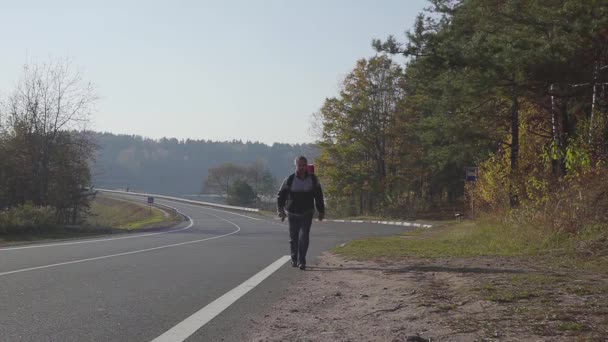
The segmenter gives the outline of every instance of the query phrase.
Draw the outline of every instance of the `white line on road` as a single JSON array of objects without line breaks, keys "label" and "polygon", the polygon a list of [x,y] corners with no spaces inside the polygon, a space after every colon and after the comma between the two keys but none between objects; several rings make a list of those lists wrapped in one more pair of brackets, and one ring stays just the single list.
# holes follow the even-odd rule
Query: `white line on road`
[{"label": "white line on road", "polygon": [[151,342],[180,342],[185,340],[248,292],[277,270],[290,259],[290,256],[283,256],[258,273],[253,276],[240,285],[226,293],[172,328],[155,339]]},{"label": "white line on road", "polygon": [[[175,208],[167,205],[169,207],[176,210],[180,214],[184,215],[190,220],[190,224],[187,227],[169,231],[157,232],[158,233],[139,234],[112,238],[90,239],[78,241],[58,243],[42,244],[24,246],[14,247],[0,248],[0,252],[16,250],[51,247],[60,246],[80,244],[89,243],[93,243],[117,240],[144,237],[177,232],[191,228],[193,224],[192,219]],[[228,211],[205,207],[198,205],[193,205],[191,204],[178,202],[178,203],[199,209],[204,209],[222,212],[247,218],[254,220],[262,221],[262,219],[249,216]],[[228,220],[212,214],[208,214],[226,221]]]},{"label": "white line on road", "polygon": [[[186,245],[201,242],[221,238],[238,233],[241,229],[241,227],[234,223],[228,220],[213,214],[208,214],[225,221],[235,226],[238,229],[230,233],[218,236],[202,239],[185,242],[166,245],[150,248],[115,254],[91,258],[77,260],[47,265],[23,269],[4,272],[0,273],[0,276],[42,269],[55,267],[79,263],[110,258],[115,257],[139,253],[173,247]],[[194,223],[192,219],[188,217],[191,221],[191,225]]]},{"label": "white line on road", "polygon": [[174,230],[165,231],[161,232],[144,234],[138,234],[120,237],[111,238],[91,239],[69,242],[46,244],[34,245],[4,248],[0,248],[0,252],[15,250],[49,247],[61,246],[78,244],[91,243],[103,242],[108,241],[125,239],[136,238],[151,236],[176,232],[185,230],[190,228],[194,225],[192,219],[175,208],[171,208],[176,210],[180,214],[188,218],[190,224],[186,227]]}]

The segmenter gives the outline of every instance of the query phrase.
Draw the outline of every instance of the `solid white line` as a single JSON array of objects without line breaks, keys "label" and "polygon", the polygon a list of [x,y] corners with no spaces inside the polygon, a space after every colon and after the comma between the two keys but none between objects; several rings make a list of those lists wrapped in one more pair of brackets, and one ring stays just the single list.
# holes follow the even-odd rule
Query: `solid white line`
[{"label": "solid white line", "polygon": [[153,342],[180,342],[185,340],[248,292],[277,270],[291,258],[287,255],[280,258],[255,275],[250,278],[240,285],[226,293],[201,309],[152,341]]},{"label": "solid white line", "polygon": [[[173,247],[186,245],[201,242],[221,238],[238,233],[241,229],[238,225],[230,221],[218,216],[212,214],[208,214],[215,217],[216,217],[225,221],[235,226],[238,229],[230,233],[218,236],[202,239],[185,242],[166,245],[150,248],[115,254],[91,258],[77,260],[41,266],[17,270],[5,272],[0,273],[0,276],[42,269],[55,267],[79,263],[110,258],[114,257],[127,255],[139,253]],[[192,218],[191,220],[191,226],[193,223]]]},{"label": "solid white line", "polygon": [[193,225],[192,219],[175,208],[171,208],[176,210],[180,214],[186,217],[191,222],[187,227],[174,230],[160,232],[154,233],[142,234],[138,234],[121,237],[109,238],[94,239],[90,239],[78,241],[58,243],[45,244],[37,245],[33,245],[14,247],[0,248],[0,252],[7,251],[27,249],[60,246],[79,244],[90,243],[102,242],[116,240],[145,237],[176,232],[177,232],[191,228]]}]

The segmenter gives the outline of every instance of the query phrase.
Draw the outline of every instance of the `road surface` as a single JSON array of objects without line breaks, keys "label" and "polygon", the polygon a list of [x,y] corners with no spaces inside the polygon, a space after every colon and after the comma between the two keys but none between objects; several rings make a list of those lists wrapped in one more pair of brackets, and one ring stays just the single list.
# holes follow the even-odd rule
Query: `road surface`
[{"label": "road surface", "polygon": [[[236,341],[243,333],[243,323],[275,301],[289,282],[296,281],[303,271],[291,267],[288,261],[288,234],[286,224],[254,214],[231,212],[165,200],[155,202],[175,207],[189,219],[170,229],[81,240],[75,240],[0,248],[0,341]],[[322,252],[349,240],[366,236],[394,234],[409,228],[374,224],[356,224],[314,221],[312,228],[308,262],[312,267],[315,257]],[[138,202],[146,199],[134,197]]]}]

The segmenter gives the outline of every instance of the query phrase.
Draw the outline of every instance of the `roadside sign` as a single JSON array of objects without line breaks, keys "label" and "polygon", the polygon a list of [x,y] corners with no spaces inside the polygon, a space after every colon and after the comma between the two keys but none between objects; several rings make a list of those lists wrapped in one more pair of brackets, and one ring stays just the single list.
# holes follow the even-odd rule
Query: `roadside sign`
[{"label": "roadside sign", "polygon": [[154,197],[150,196],[148,196],[147,201],[147,203],[152,204],[154,203]]},{"label": "roadside sign", "polygon": [[475,182],[477,178],[478,172],[478,168],[476,167],[465,167],[465,180],[469,182]]}]

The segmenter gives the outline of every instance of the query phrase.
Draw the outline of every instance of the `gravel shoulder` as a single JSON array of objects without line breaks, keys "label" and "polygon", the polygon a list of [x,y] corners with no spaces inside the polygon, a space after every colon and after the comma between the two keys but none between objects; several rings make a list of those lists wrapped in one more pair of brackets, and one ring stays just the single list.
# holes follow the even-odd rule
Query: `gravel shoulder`
[{"label": "gravel shoulder", "polygon": [[608,341],[608,276],[564,268],[551,268],[531,259],[485,257],[430,259],[409,258],[360,261],[348,260],[331,253],[324,253],[306,271],[292,270],[300,273],[278,301],[257,317],[249,321],[245,341]]}]

